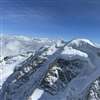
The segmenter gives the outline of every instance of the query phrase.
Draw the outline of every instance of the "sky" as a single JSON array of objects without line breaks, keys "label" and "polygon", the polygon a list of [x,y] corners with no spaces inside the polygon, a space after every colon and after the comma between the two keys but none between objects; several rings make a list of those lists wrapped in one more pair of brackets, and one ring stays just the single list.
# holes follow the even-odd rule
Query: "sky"
[{"label": "sky", "polygon": [[100,0],[0,0],[0,33],[14,35],[23,35],[35,37],[40,37],[54,39],[62,39],[69,40],[75,38],[86,38],[97,42],[100,43]]}]

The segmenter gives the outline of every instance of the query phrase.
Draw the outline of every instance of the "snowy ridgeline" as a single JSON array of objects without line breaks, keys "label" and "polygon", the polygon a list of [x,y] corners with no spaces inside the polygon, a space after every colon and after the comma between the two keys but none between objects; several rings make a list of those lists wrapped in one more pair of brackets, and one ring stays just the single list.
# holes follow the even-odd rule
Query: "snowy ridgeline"
[{"label": "snowy ridgeline", "polygon": [[96,45],[90,41],[86,39],[76,39],[69,42],[61,41],[51,41],[47,39],[36,39],[20,36],[21,37],[16,36],[12,37],[7,36],[4,36],[0,37],[0,44],[1,42],[0,48],[1,52],[0,57],[0,100],[100,100],[100,47]]}]

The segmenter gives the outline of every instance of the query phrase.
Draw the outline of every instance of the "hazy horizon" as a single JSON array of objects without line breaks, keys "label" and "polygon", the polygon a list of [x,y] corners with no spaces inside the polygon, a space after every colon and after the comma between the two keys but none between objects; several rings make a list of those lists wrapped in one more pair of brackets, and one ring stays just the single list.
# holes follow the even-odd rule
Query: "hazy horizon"
[{"label": "hazy horizon", "polygon": [[69,40],[75,38],[86,38],[94,41],[100,43],[100,1],[98,0],[55,0],[12,0],[1,0],[0,3],[0,33],[13,35],[22,35],[36,37],[40,37],[52,39],[60,39]]}]

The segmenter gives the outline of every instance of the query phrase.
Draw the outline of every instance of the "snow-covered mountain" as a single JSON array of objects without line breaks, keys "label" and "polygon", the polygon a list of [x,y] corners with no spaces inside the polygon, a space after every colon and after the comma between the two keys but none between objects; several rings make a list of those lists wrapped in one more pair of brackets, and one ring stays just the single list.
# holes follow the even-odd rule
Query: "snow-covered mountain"
[{"label": "snow-covered mountain", "polygon": [[20,36],[2,36],[0,39],[1,46],[0,47],[1,52],[0,57],[0,100],[100,100],[100,46],[97,45],[86,39],[75,39],[67,42],[63,41],[51,41],[47,39],[36,39]]}]

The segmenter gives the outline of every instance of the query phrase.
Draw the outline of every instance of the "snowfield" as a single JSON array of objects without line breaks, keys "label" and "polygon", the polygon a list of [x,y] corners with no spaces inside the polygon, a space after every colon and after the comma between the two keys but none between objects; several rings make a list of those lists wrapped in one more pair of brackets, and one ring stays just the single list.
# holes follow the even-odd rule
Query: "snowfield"
[{"label": "snowfield", "polygon": [[53,41],[46,39],[42,39],[32,38],[21,36],[1,36],[0,39],[0,44],[1,42],[0,49],[0,100],[100,100],[100,46],[86,39],[75,39],[68,42],[64,41]]}]

